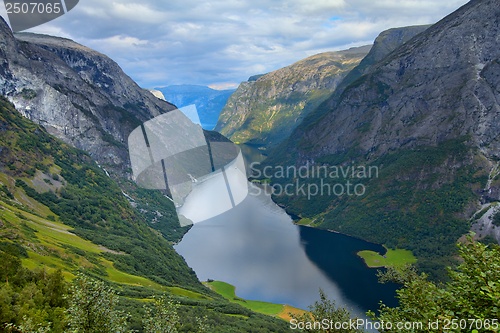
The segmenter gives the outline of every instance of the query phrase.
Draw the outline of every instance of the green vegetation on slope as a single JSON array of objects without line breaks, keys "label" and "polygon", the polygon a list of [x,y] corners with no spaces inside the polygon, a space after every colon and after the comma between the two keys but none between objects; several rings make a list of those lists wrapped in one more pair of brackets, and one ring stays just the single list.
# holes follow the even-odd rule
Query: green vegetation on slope
[{"label": "green vegetation on slope", "polygon": [[7,266],[1,267],[0,294],[0,313],[10,315],[1,317],[0,327],[10,324],[20,325],[27,320],[42,324],[53,323],[52,332],[64,331],[63,317],[64,306],[51,305],[43,291],[50,283],[44,277],[60,270],[65,280],[70,281],[80,272],[102,281],[117,290],[121,296],[117,308],[131,314],[129,328],[142,332],[143,304],[154,295],[168,294],[180,304],[178,313],[183,325],[181,332],[192,332],[196,318],[206,317],[212,332],[288,332],[286,323],[278,319],[255,313],[229,301],[200,284],[194,273],[160,232],[153,231],[127,200],[115,182],[104,173],[88,155],[52,137],[41,127],[22,117],[9,102],[0,98],[0,262]]},{"label": "green vegetation on slope", "polygon": [[[288,195],[274,196],[274,200],[285,206],[289,213],[314,220],[314,226],[333,230],[358,237],[393,248],[409,249],[418,259],[417,266],[430,274],[433,279],[446,278],[444,267],[451,264],[456,253],[455,242],[469,230],[468,211],[474,210],[479,191],[484,187],[488,173],[483,163],[468,146],[467,137],[444,142],[435,147],[420,147],[391,153],[368,162],[353,149],[343,154],[327,156],[317,160],[315,166],[341,166],[358,165],[377,166],[378,175],[370,178],[318,178],[300,179],[301,183],[321,185],[321,180],[332,187],[336,184],[345,184],[348,180],[354,185],[362,183],[366,190],[362,196],[350,195],[317,195],[309,199],[305,195],[286,196]],[[284,185],[294,183],[296,179],[281,178],[272,180],[274,184]]]},{"label": "green vegetation on slope", "polygon": [[[166,240],[150,230],[144,221],[130,205],[115,182],[104,173],[88,155],[53,138],[43,129],[25,119],[3,102],[0,120],[3,130],[0,134],[0,144],[3,148],[0,157],[4,166],[2,172],[16,180],[10,192],[21,191],[23,197],[28,197],[44,205],[66,225],[73,227],[73,233],[92,242],[106,247],[111,250],[104,254],[106,258],[112,260],[116,268],[128,273],[141,276],[166,285],[176,285],[189,286],[201,290],[194,273]],[[37,182],[38,178],[47,179],[47,183]]]},{"label": "green vegetation on slope", "polygon": [[388,267],[401,267],[407,265],[416,263],[417,260],[409,250],[399,249],[387,249],[386,247],[387,252],[383,256],[379,253],[372,251],[367,250],[361,251],[357,253],[365,262],[367,266],[371,268]]},{"label": "green vegetation on slope", "polygon": [[[261,145],[268,146],[275,145],[285,139],[306,114],[313,110],[332,93],[328,90],[322,91],[311,91],[307,93],[293,93],[289,96],[280,98],[272,98],[267,100],[263,98],[257,101],[253,101],[251,114],[241,127],[235,129],[222,129],[220,133],[229,134],[229,130],[234,130],[230,137],[233,140],[239,143],[245,143],[253,145]],[[254,84],[258,85],[259,81]]]},{"label": "green vegetation on slope", "polygon": [[[392,308],[382,305],[379,316],[373,313],[371,315],[374,320],[389,322],[415,322],[422,323],[422,328],[415,327],[410,331],[415,333],[448,331],[457,332],[498,332],[500,328],[498,320],[500,313],[500,254],[500,247],[496,245],[486,246],[477,242],[473,242],[470,236],[465,244],[459,244],[459,254],[463,261],[456,269],[449,271],[450,281],[444,285],[438,285],[428,280],[425,274],[418,275],[413,269],[395,270],[391,269],[383,276],[383,280],[395,280],[403,284],[403,288],[398,291],[399,307]],[[394,327],[383,331],[389,333],[402,331]],[[433,326],[428,325],[433,322]]]},{"label": "green vegetation on slope", "polygon": [[267,302],[250,300],[246,300],[236,296],[236,291],[234,286],[228,283],[220,281],[210,281],[205,283],[207,286],[230,301],[238,304],[253,311],[264,314],[279,317],[286,320],[290,319],[289,315],[290,313],[299,314],[305,313],[306,311],[286,305],[271,303]]},{"label": "green vegetation on slope", "polygon": [[242,83],[238,89],[231,96],[222,111],[215,129],[228,137],[235,142],[264,147],[272,147],[287,139],[295,128],[301,123],[304,118],[330,96],[345,75],[356,66],[369,51],[369,46],[364,46],[343,51],[322,53],[309,57],[289,66],[264,75],[255,80]]}]

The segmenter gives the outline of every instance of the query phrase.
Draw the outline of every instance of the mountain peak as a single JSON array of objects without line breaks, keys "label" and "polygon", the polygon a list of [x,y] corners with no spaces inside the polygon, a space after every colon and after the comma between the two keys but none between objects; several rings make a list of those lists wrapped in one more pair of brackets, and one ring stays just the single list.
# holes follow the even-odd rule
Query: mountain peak
[{"label": "mountain peak", "polygon": [[123,72],[116,62],[102,54],[68,39],[28,33],[13,34],[3,19],[0,23],[0,53],[3,63],[0,67],[0,93],[8,98],[22,115],[44,126],[47,131],[75,147],[85,150],[102,165],[106,165],[109,169],[123,173],[128,171],[129,159],[125,143],[130,132],[144,121],[175,108],[171,104],[154,97],[151,93],[141,88]]},{"label": "mountain peak", "polygon": [[13,33],[9,26],[2,16],[0,16],[0,34],[3,36],[8,37],[5,39],[12,39],[14,38]]},{"label": "mountain peak", "polygon": [[500,50],[500,30],[499,25],[500,9],[494,0],[475,0],[464,6],[404,44],[375,66],[370,72],[348,86],[341,97],[324,116],[306,131],[304,140],[314,144],[313,154],[331,154],[352,149],[380,156],[388,151],[402,147],[413,147],[424,144],[434,145],[445,140],[470,135],[476,145],[491,155],[500,157],[499,124],[494,121],[500,111],[498,103],[500,82],[498,77]]},{"label": "mountain peak", "polygon": [[84,52],[97,54],[102,55],[102,54],[92,49],[82,45],[70,39],[43,34],[39,34],[22,32],[20,33],[15,33],[14,35],[17,40],[23,41],[35,44],[42,45],[57,47],[82,51]]},{"label": "mountain peak", "polygon": [[257,77],[252,77],[250,81],[242,83],[234,94],[230,97],[219,118],[216,129],[236,142],[239,142],[270,147],[278,144],[288,136],[301,122],[304,117],[328,97],[351,69],[357,65],[368,52],[371,46],[364,46],[342,51],[320,53],[301,60],[291,65]]}]

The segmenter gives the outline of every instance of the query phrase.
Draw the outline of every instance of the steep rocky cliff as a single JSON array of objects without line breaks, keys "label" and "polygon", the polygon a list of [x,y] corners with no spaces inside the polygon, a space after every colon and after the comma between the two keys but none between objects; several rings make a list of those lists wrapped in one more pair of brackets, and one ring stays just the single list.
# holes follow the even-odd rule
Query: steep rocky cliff
[{"label": "steep rocky cliff", "polygon": [[174,108],[172,105],[155,97],[149,92],[141,88],[124,73],[116,63],[104,55],[67,39],[48,36],[24,33],[13,35],[4,20],[0,18],[0,54],[2,63],[0,67],[0,93],[8,98],[24,116],[44,126],[49,132],[76,147],[86,151],[101,164],[113,170],[123,174],[127,173],[129,162],[125,143],[131,130],[144,121]]},{"label": "steep rocky cliff", "polygon": [[[312,219],[315,225],[337,230],[396,247],[411,248],[419,257],[419,265],[430,271],[445,264],[442,258],[453,255],[455,241],[471,228],[469,219],[480,206],[499,200],[500,180],[496,171],[500,154],[500,47],[500,8],[495,0],[473,0],[404,44],[370,67],[364,75],[348,85],[340,96],[334,96],[322,105],[325,109],[321,117],[305,123],[293,132],[288,142],[277,149],[268,163],[276,165],[343,166],[370,165],[378,167],[379,172],[367,178],[352,177],[351,181],[365,185],[366,192],[362,196],[334,195],[317,196],[314,200],[298,195],[293,196],[275,195],[276,200],[286,206],[289,211]],[[333,185],[346,179],[331,179],[326,180]],[[290,180],[275,180],[282,183]]]},{"label": "steep rocky cliff", "polygon": [[316,121],[333,108],[344,91],[349,85],[365,74],[369,73],[377,63],[397,48],[431,26],[429,25],[422,25],[418,26],[414,26],[394,28],[389,29],[380,33],[375,40],[370,52],[364,57],[358,65],[351,70],[339,84],[331,96],[322,104],[309,113],[298,127],[305,127]]},{"label": "steep rocky cliff", "polygon": [[497,120],[500,112],[498,101],[500,79],[498,74],[500,70],[500,49],[499,22],[500,10],[495,1],[481,1],[471,2],[433,26],[392,53],[367,74],[350,85],[344,95],[324,118],[305,132],[303,139],[313,146],[307,151],[310,156],[336,153],[353,148],[361,153],[367,153],[372,156],[379,156],[393,149],[413,147],[420,145],[435,145],[446,140],[468,135],[472,144],[491,157],[500,158],[500,124]]},{"label": "steep rocky cliff", "polygon": [[[425,30],[431,26],[429,25],[421,25],[419,26],[414,26],[394,28],[384,31],[378,35],[374,42],[373,46],[370,51],[353,70],[348,73],[344,80],[340,83],[335,92],[339,96],[348,85],[363,75],[369,72],[372,67],[397,48]],[[330,98],[331,101],[334,98]]]},{"label": "steep rocky cliff", "polygon": [[236,142],[267,146],[273,146],[286,139],[307,114],[327,98],[350,70],[354,68],[369,51],[370,45],[343,51],[318,54],[300,61],[292,65],[259,77],[254,81],[243,82],[234,94],[229,99],[220,116],[216,129]]}]

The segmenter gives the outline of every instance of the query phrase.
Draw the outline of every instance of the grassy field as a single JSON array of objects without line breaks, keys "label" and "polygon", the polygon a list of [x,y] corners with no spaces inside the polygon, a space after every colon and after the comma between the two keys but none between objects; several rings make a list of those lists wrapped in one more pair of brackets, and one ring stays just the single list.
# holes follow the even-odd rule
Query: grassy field
[{"label": "grassy field", "polygon": [[[60,269],[67,280],[73,280],[76,272],[82,269],[90,270],[111,282],[130,286],[143,287],[153,291],[166,292],[175,295],[195,299],[211,299],[208,296],[189,290],[178,287],[171,287],[163,286],[146,278],[126,273],[115,268],[113,262],[103,257],[102,254],[106,252],[117,253],[104,247],[91,242],[72,233],[72,228],[56,220],[48,220],[45,216],[54,215],[48,208],[25,195],[22,189],[17,189],[15,196],[29,207],[31,211],[27,211],[3,201],[0,201],[0,220],[5,225],[0,233],[0,237],[5,243],[9,239],[22,239],[27,249],[28,257],[22,259],[23,266],[32,269],[44,268],[49,271]],[[11,179],[0,173],[0,182],[5,183],[12,183]]]},{"label": "grassy field", "polygon": [[385,256],[382,255],[376,252],[367,250],[358,252],[357,255],[364,259],[366,265],[371,268],[386,267],[399,267],[403,266],[407,264],[414,264],[417,260],[414,256],[411,251],[402,249],[387,249]]},{"label": "grassy field", "polygon": [[249,309],[256,312],[264,314],[281,318],[285,320],[290,320],[290,313],[297,314],[305,313],[306,311],[287,305],[271,303],[267,302],[250,300],[246,300],[236,296],[235,289],[233,285],[220,281],[214,281],[212,282],[206,282],[205,285],[225,298],[232,302],[236,303]]},{"label": "grassy field", "polygon": [[166,287],[166,288],[170,293],[174,295],[181,296],[194,299],[202,299],[211,300],[212,298],[196,292],[185,289],[178,287]]},{"label": "grassy field", "polygon": [[310,226],[313,222],[313,220],[309,218],[303,218],[301,219],[297,222],[295,223],[298,225]]},{"label": "grassy field", "polygon": [[150,280],[143,277],[137,276],[120,271],[115,268],[112,261],[100,257],[100,262],[104,265],[106,269],[107,277],[109,280],[117,283],[130,285],[135,286],[140,286],[152,288],[158,290],[165,290],[165,287]]}]

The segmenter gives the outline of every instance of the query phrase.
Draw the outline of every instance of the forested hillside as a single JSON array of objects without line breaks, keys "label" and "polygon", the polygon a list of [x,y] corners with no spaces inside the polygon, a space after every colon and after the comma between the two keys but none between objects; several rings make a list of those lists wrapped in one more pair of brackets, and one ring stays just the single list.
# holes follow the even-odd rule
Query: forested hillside
[{"label": "forested hillside", "polygon": [[[259,332],[286,331],[286,323],[281,320],[257,314],[228,302],[202,285],[191,270],[163,236],[149,227],[142,216],[137,213],[115,182],[84,152],[71,147],[48,134],[45,129],[22,117],[9,102],[0,98],[0,251],[2,270],[0,301],[2,326],[8,323],[19,325],[31,320],[42,325],[52,321],[54,331],[61,331],[64,326],[64,311],[67,304],[63,301],[68,284],[80,272],[102,281],[120,292],[119,308],[131,313],[130,328],[142,330],[141,318],[145,301],[155,295],[169,295],[180,302],[179,314],[184,325],[181,331],[190,332],[190,323],[206,315],[213,332],[234,332],[249,331],[250,327],[256,327]],[[26,302],[28,294],[37,296]]]}]

